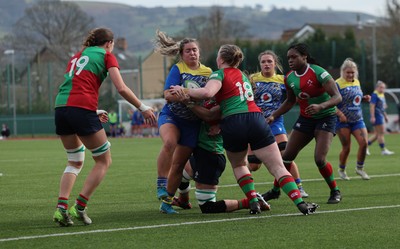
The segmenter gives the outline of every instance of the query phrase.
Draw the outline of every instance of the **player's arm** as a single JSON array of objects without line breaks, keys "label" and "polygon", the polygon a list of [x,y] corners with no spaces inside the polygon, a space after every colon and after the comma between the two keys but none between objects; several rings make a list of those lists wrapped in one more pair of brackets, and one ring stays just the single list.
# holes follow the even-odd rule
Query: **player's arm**
[{"label": "player's arm", "polygon": [[272,123],[275,119],[276,118],[286,113],[293,107],[296,102],[296,97],[293,91],[290,87],[287,87],[286,90],[286,98],[278,109],[271,114],[267,119],[268,124],[269,123]]},{"label": "player's arm", "polygon": [[328,100],[320,104],[323,110],[337,105],[342,101],[342,97],[337,87],[336,82],[332,79],[331,79],[327,81],[323,86],[325,90],[330,96],[331,98]]},{"label": "player's arm", "polygon": [[210,109],[208,109],[202,106],[196,105],[188,105],[189,108],[201,119],[207,122],[210,122],[218,120],[221,118],[221,114],[220,107],[218,106],[213,107]]},{"label": "player's arm", "polygon": [[190,89],[185,89],[187,94],[192,98],[197,99],[209,99],[216,95],[219,90],[220,90],[222,86],[222,82],[220,80],[216,79],[212,79],[208,81],[204,88]]}]

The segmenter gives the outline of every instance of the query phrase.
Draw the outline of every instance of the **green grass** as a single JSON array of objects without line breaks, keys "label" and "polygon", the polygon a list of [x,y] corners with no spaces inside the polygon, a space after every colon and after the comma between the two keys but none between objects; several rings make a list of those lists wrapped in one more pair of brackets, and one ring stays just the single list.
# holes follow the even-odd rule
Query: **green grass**
[{"label": "green grass", "polygon": [[[313,143],[302,151],[297,159],[306,190],[310,195],[309,201],[319,203],[321,207],[315,215],[302,216],[286,196],[270,202],[273,210],[251,217],[246,210],[224,214],[203,215],[195,203],[193,190],[191,196],[194,208],[190,210],[181,210],[179,215],[165,215],[158,212],[159,202],[156,198],[155,190],[156,174],[156,160],[161,144],[160,138],[142,139],[111,139],[113,163],[106,177],[89,202],[89,214],[93,221],[93,225],[85,226],[79,224],[66,228],[58,227],[51,221],[57,200],[59,180],[65,166],[65,155],[60,141],[56,139],[38,140],[14,140],[0,141],[0,172],[4,174],[0,178],[0,248],[154,248],[168,245],[174,248],[202,248],[206,246],[215,248],[398,248],[400,229],[400,169],[399,165],[400,145],[398,141],[400,135],[386,135],[388,148],[396,152],[394,156],[381,156],[375,143],[370,149],[372,155],[367,157],[366,168],[372,180],[364,181],[354,174],[355,158],[355,147],[351,153],[348,165],[348,174],[352,177],[351,181],[337,181],[343,195],[343,201],[337,205],[326,205],[329,190],[313,163]],[[237,186],[226,186],[236,184],[229,165],[220,181],[219,199],[226,198],[235,199],[244,198],[243,194]],[[270,188],[273,179],[263,167],[254,174],[257,191],[262,192]],[[72,200],[76,198],[85,178],[93,163],[89,153],[87,153],[87,160],[71,196]],[[328,157],[336,174],[340,147],[337,138],[335,138]],[[18,240],[4,241],[9,238],[19,238]],[[33,238],[22,239],[28,235]],[[36,238],[43,235],[47,237]]]}]

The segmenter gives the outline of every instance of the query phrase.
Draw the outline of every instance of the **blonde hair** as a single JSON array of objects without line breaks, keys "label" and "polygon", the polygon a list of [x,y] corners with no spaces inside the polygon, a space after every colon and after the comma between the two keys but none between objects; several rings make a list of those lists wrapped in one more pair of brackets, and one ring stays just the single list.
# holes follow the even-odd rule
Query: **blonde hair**
[{"label": "blonde hair", "polygon": [[380,80],[378,80],[375,86],[376,88],[383,85],[384,86],[386,87],[386,83]]},{"label": "blonde hair", "polygon": [[237,46],[235,45],[230,44],[226,44],[221,46],[219,52],[221,59],[231,67],[238,67],[241,62],[243,61],[244,57],[242,50]]},{"label": "blonde hair", "polygon": [[181,56],[183,52],[184,46],[189,43],[196,43],[197,47],[199,47],[199,45],[196,39],[190,38],[185,38],[179,41],[175,41],[173,38],[169,37],[166,33],[159,30],[157,30],[156,33],[156,37],[154,41],[154,47],[155,51],[163,55],[170,56],[177,56],[178,54]]},{"label": "blonde hair", "polygon": [[355,70],[354,77],[356,79],[358,79],[359,74],[358,71],[358,67],[356,63],[354,62],[352,58],[346,58],[342,65],[341,64],[340,73],[341,78],[345,78],[344,72],[347,68],[351,68]]},{"label": "blonde hair", "polygon": [[283,68],[279,58],[276,54],[276,53],[271,50],[265,50],[267,51],[261,52],[258,56],[258,61],[261,62],[261,60],[262,56],[267,55],[271,55],[273,58],[277,69],[282,73],[283,73]]}]

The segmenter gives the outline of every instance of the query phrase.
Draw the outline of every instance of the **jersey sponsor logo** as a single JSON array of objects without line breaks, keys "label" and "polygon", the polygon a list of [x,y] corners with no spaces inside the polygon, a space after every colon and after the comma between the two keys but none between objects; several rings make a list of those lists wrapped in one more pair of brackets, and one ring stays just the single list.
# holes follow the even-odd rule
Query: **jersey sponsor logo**
[{"label": "jersey sponsor logo", "polygon": [[289,86],[292,88],[296,87],[294,86],[296,85],[292,82],[293,83],[289,83]]},{"label": "jersey sponsor logo", "polygon": [[298,194],[297,192],[293,192],[290,196],[290,198],[293,198],[299,195]]},{"label": "jersey sponsor logo", "polygon": [[261,100],[262,102],[266,102],[267,103],[272,101],[272,95],[269,93],[265,93],[261,95]]},{"label": "jersey sponsor logo", "polygon": [[323,72],[321,75],[322,80],[323,79],[325,78],[330,74],[328,72]]},{"label": "jersey sponsor logo", "polygon": [[307,82],[308,86],[310,86],[314,83],[313,82],[310,78]]},{"label": "jersey sponsor logo", "polygon": [[210,78],[215,77],[219,76],[218,75],[218,73],[214,73],[210,75]]},{"label": "jersey sponsor logo", "polygon": [[305,92],[301,92],[298,94],[298,98],[303,99],[309,99],[310,97],[311,96],[307,93]]},{"label": "jersey sponsor logo", "polygon": [[362,96],[358,95],[356,95],[353,100],[353,104],[356,106],[359,106],[360,105],[362,100]]}]

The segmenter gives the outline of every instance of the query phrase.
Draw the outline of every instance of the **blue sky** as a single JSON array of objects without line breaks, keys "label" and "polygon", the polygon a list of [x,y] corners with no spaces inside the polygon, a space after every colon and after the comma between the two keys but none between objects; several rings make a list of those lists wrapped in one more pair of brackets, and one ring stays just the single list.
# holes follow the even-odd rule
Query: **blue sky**
[{"label": "blue sky", "polygon": [[223,1],[219,0],[172,0],[168,1],[164,0],[163,1],[155,0],[85,0],[88,1],[114,2],[127,4],[133,6],[155,7],[160,6],[166,7],[185,6],[206,6],[217,5],[230,6],[234,5],[239,7],[248,6],[254,7],[258,4],[262,5],[264,10],[270,10],[272,6],[288,8],[298,9],[301,7],[305,7],[314,10],[331,8],[332,10],[359,11],[379,16],[385,15],[385,0],[327,0],[323,1],[319,0],[227,0]]}]

